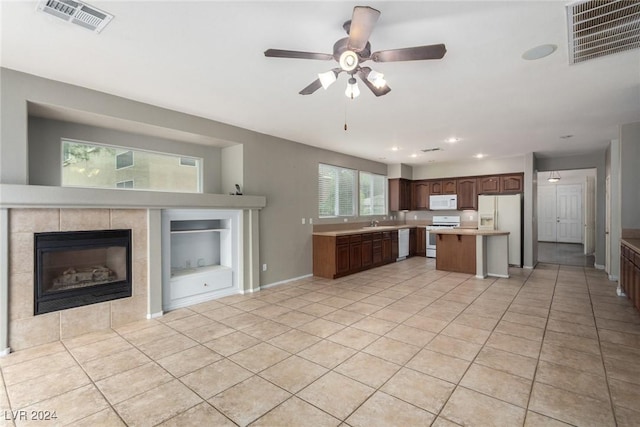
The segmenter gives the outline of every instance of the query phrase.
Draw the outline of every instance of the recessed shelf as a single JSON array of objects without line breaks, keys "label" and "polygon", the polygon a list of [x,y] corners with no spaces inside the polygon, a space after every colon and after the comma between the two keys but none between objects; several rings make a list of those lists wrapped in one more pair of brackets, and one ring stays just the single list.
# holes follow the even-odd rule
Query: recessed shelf
[{"label": "recessed shelf", "polygon": [[173,230],[172,229],[171,234],[181,234],[196,233],[217,232],[227,231],[229,229],[223,228],[211,228],[209,229],[204,229],[184,230]]},{"label": "recessed shelf", "polygon": [[220,265],[211,265],[207,266],[176,269],[171,269],[171,279],[175,278],[182,277],[199,274],[212,272],[218,270],[232,270],[231,267],[224,266]]}]

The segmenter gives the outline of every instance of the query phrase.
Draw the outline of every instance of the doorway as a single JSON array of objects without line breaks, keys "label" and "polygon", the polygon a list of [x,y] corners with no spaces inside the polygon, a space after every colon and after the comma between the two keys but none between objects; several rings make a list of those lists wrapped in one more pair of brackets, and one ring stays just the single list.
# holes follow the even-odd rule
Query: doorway
[{"label": "doorway", "polygon": [[538,261],[542,262],[573,265],[594,265],[595,239],[595,182],[596,170],[592,169],[559,171],[561,180],[555,182],[548,182],[549,172],[538,172],[537,200]]}]

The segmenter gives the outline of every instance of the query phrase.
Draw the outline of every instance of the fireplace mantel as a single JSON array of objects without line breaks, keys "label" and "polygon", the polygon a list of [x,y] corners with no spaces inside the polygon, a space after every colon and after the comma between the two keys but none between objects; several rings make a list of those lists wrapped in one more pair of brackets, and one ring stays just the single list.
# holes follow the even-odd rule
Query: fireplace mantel
[{"label": "fireplace mantel", "polygon": [[155,209],[178,208],[237,209],[260,209],[266,206],[266,198],[262,196],[214,194],[206,193],[179,193],[169,192],[110,189],[25,185],[7,184],[0,184],[0,208],[132,208]]}]

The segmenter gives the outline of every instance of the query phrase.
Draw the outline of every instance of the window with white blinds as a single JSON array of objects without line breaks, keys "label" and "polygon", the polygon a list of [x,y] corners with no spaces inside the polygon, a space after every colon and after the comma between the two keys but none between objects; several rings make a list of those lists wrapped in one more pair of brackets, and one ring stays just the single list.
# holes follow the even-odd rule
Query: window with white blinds
[{"label": "window with white blinds", "polygon": [[361,216],[374,215],[386,215],[387,197],[386,193],[387,185],[386,176],[361,171],[359,174],[359,213]]},{"label": "window with white blinds", "polygon": [[319,217],[356,216],[356,170],[319,163],[318,193],[319,209]]}]

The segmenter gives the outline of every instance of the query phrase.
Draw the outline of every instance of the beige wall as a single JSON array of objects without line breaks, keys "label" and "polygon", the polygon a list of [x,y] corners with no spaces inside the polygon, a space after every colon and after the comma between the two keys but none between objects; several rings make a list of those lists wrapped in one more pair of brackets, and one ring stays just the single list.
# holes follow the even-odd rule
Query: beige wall
[{"label": "beige wall", "polygon": [[[204,191],[227,193],[231,191],[220,184],[234,182],[241,175],[244,194],[267,196],[267,206],[260,211],[259,264],[267,264],[267,271],[260,273],[260,284],[271,284],[312,273],[311,226],[308,221],[311,217],[314,223],[325,223],[332,220],[319,220],[317,216],[317,162],[323,162],[386,175],[386,165],[293,142],[214,121],[39,77],[1,68],[0,75],[2,114],[0,118],[0,184],[28,184],[30,179],[29,166],[29,154],[27,108],[28,102],[53,106],[70,111],[88,112],[92,117],[104,117],[106,122],[122,121],[156,129],[163,129],[170,123],[169,133],[181,132],[191,135],[198,135],[207,140],[227,141],[227,145],[242,144],[242,175],[233,167],[234,177],[222,179],[221,175],[216,176],[218,184]],[[235,164],[239,163],[238,151],[230,154]],[[43,173],[55,174],[40,163],[32,167],[45,167]],[[200,148],[207,150],[220,149],[202,144]],[[306,224],[302,225],[303,216]]]},{"label": "beige wall", "polygon": [[413,168],[413,180],[424,179],[454,177],[472,176],[477,175],[488,175],[519,172],[525,172],[525,158],[521,156],[495,159],[489,158],[472,160],[463,162],[447,163],[438,163],[415,166]]},{"label": "beige wall", "polygon": [[621,229],[640,229],[640,122],[622,125],[620,135],[620,158],[621,190],[620,194],[621,208]]}]

